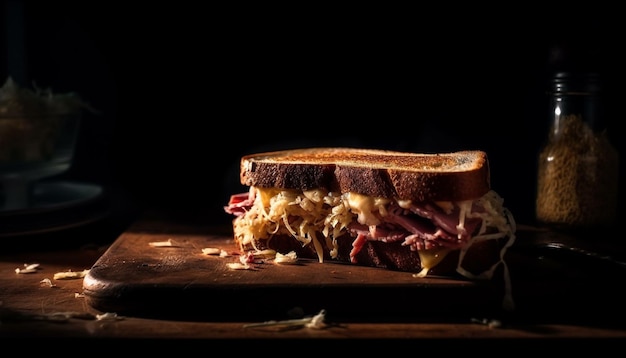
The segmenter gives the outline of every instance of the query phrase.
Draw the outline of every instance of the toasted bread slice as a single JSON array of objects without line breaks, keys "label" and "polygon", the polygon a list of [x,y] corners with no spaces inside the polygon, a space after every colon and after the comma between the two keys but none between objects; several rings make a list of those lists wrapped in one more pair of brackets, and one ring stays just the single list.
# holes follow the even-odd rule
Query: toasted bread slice
[{"label": "toasted bread slice", "polygon": [[240,165],[240,178],[243,185],[267,188],[300,189],[300,190],[323,189],[339,192],[353,192],[369,196],[418,201],[459,201],[479,198],[490,190],[490,174],[487,153],[475,150],[430,154],[346,147],[314,147],[252,154],[242,157]]}]

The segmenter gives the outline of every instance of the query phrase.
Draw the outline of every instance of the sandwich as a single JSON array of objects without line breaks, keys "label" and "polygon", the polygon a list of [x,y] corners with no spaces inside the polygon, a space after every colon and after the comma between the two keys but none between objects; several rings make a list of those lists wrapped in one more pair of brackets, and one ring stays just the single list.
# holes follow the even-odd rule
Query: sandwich
[{"label": "sandwich", "polygon": [[484,151],[470,150],[445,153],[418,153],[347,147],[312,147],[251,154],[242,157],[240,163],[240,183],[250,189],[232,195],[224,210],[233,216],[233,237],[241,252],[274,251],[283,255],[292,253],[299,257],[314,259],[322,263],[333,261],[400,271],[412,272],[417,277],[433,276],[456,277],[463,279],[490,279],[499,267],[503,267],[508,278],[505,254],[514,241],[516,228],[513,216],[503,204],[503,199],[491,188],[488,156]]}]

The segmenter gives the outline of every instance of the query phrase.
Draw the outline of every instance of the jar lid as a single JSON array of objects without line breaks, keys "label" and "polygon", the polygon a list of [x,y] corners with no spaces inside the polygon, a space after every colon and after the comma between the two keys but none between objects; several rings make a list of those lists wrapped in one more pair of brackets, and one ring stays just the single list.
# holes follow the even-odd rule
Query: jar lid
[{"label": "jar lid", "polygon": [[574,95],[578,94],[583,95],[597,94],[601,89],[601,79],[599,74],[595,72],[586,72],[582,73],[572,72],[557,72],[552,79],[552,84],[551,89],[553,93],[569,94]]}]

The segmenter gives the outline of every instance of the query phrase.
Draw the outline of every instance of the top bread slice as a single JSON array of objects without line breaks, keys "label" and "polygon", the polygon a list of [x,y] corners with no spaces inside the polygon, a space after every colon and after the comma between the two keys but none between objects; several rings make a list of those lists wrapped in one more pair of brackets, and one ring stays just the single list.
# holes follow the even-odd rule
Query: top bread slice
[{"label": "top bread slice", "polygon": [[490,175],[488,158],[484,151],[472,150],[443,153],[421,153],[403,152],[375,149],[340,147],[313,147],[252,154],[243,156],[240,163],[240,180],[243,185],[267,188],[298,189],[302,190],[321,189],[343,193],[352,192],[375,197],[393,198],[420,202],[429,201],[461,201],[479,198],[490,190]]}]

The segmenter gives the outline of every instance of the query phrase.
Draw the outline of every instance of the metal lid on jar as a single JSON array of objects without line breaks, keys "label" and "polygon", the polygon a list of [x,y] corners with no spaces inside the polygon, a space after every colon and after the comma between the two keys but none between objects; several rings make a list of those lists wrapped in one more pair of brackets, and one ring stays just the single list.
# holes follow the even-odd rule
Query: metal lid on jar
[{"label": "metal lid on jar", "polygon": [[583,95],[595,95],[600,92],[602,85],[600,75],[595,72],[586,72],[582,73],[574,72],[557,72],[551,80],[551,92],[554,94]]}]

